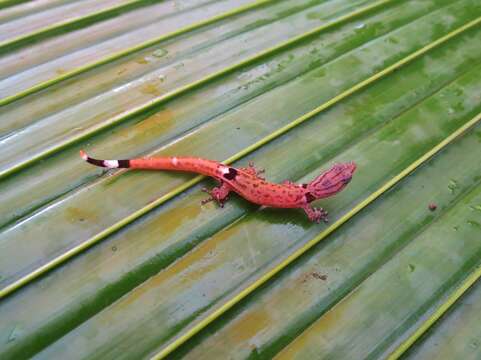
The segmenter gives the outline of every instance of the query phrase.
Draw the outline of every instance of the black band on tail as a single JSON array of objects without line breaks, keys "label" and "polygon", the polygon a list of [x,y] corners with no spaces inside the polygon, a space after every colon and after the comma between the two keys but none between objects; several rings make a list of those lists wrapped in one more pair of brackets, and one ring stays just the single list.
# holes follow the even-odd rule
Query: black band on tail
[{"label": "black band on tail", "polygon": [[130,166],[130,160],[118,160],[119,168],[129,168]]},{"label": "black band on tail", "polygon": [[110,168],[129,168],[130,166],[130,160],[103,160],[92,158],[86,154],[82,149],[80,152],[80,156],[87,162],[96,166]]},{"label": "black band on tail", "polygon": [[87,162],[94,165],[102,167],[106,167],[103,160],[100,160],[89,157],[87,157],[86,162]]}]

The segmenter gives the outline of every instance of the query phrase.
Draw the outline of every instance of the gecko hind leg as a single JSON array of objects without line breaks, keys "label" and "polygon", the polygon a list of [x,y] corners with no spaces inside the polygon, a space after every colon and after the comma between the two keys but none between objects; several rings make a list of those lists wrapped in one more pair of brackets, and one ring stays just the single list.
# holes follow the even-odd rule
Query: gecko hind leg
[{"label": "gecko hind leg", "polygon": [[303,208],[307,215],[309,219],[310,220],[319,223],[321,219],[323,221],[328,224],[328,212],[325,210],[321,208],[314,208],[309,205],[307,205],[303,207]]},{"label": "gecko hind leg", "polygon": [[229,194],[230,190],[229,186],[225,183],[221,183],[220,186],[215,187],[210,190],[206,188],[203,188],[202,191],[205,192],[210,195],[210,197],[206,199],[201,201],[202,206],[203,205],[207,203],[212,201],[216,201],[219,205],[220,207],[224,207],[224,203],[229,199]]}]

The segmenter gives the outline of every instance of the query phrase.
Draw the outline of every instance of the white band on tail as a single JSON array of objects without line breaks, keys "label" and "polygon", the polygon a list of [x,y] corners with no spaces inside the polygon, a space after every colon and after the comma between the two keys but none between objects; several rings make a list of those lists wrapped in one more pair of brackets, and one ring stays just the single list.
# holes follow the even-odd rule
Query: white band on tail
[{"label": "white band on tail", "polygon": [[104,160],[104,166],[110,168],[118,168],[119,166],[119,164],[117,160]]}]

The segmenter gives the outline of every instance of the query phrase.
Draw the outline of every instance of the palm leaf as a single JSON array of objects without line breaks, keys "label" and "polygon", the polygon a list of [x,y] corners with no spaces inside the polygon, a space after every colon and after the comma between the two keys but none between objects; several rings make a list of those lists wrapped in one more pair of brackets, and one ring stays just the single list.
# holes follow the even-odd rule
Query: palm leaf
[{"label": "palm leaf", "polygon": [[[6,3],[0,14],[0,28],[13,29],[16,22],[36,19],[27,27],[6,33],[0,48],[0,140],[0,201],[0,342],[0,358],[161,358],[167,356],[178,358],[368,358],[427,357],[437,352],[436,343],[451,341],[450,359],[478,350],[470,341],[453,333],[476,334],[475,318],[465,324],[456,319],[476,312],[465,305],[477,297],[477,287],[465,295],[480,275],[480,154],[481,87],[480,6],[476,0],[398,1],[394,0],[214,1],[199,1],[186,3],[145,1],[84,3]],[[269,180],[308,181],[337,161],[356,161],[359,168],[352,183],[340,194],[321,203],[331,214],[331,224],[312,224],[297,210],[260,209],[236,197],[221,210],[212,204],[200,207],[202,187],[211,185],[211,180],[190,174],[131,171],[107,172],[85,165],[77,155],[80,148],[102,158],[125,158],[146,155],[196,155],[242,166],[251,161],[266,169]],[[67,18],[57,17],[65,6],[81,6],[82,11]]]}]

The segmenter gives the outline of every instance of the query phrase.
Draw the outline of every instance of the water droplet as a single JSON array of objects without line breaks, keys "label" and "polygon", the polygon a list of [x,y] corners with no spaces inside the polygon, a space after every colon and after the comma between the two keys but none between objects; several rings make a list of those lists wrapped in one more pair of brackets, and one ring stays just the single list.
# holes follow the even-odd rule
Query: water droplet
[{"label": "water droplet", "polygon": [[480,211],[481,213],[481,205],[472,205],[470,206],[469,206],[471,210],[476,211]]},{"label": "water droplet", "polygon": [[160,58],[165,56],[169,53],[168,52],[166,49],[160,48],[158,49],[151,54],[154,56]]},{"label": "water droplet", "polygon": [[463,90],[458,88],[456,89],[453,90],[453,91],[455,95],[459,96],[463,95]]},{"label": "water droplet", "polygon": [[459,226],[453,226],[453,230],[456,231],[460,230],[459,229]]},{"label": "water droplet", "polygon": [[11,342],[16,340],[19,336],[20,335],[20,331],[18,327],[16,325],[12,330],[8,338],[8,341],[6,342]]},{"label": "water droplet", "polygon": [[449,109],[448,107],[448,113],[450,114],[454,114],[455,110],[454,109],[450,107]]},{"label": "water droplet", "polygon": [[137,59],[136,62],[136,63],[144,65],[142,64],[148,64],[148,60],[145,58],[139,58],[141,59]]},{"label": "water droplet", "polygon": [[363,23],[361,23],[355,26],[357,27],[354,28],[359,29],[363,29],[366,25]]},{"label": "water droplet", "polygon": [[174,64],[174,69],[179,70],[177,69],[183,68],[185,64],[182,62],[179,63],[175,65]]},{"label": "water droplet", "polygon": [[454,180],[452,178],[449,182],[448,187],[452,194],[453,192],[454,194],[455,189],[459,188],[458,187],[458,183]]},{"label": "water droplet", "polygon": [[158,77],[161,82],[165,81],[166,77],[166,76],[162,74],[161,73]]},{"label": "water droplet", "polygon": [[479,228],[481,228],[481,224],[476,221],[472,220],[468,220],[466,221],[469,225]]},{"label": "water droplet", "polygon": [[408,267],[410,272],[413,272],[415,270],[415,266],[413,264],[409,264]]},{"label": "water droplet", "polygon": [[479,346],[478,345],[477,341],[473,340],[474,341],[470,342],[470,346],[474,349],[475,349]]}]

